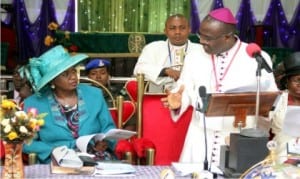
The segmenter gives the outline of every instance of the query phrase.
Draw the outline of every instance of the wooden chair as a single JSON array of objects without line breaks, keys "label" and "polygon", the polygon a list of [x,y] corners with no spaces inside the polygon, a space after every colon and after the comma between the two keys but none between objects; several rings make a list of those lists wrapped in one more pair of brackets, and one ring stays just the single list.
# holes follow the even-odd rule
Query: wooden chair
[{"label": "wooden chair", "polygon": [[136,111],[136,107],[134,103],[131,101],[127,100],[123,100],[123,98],[122,96],[118,96],[116,101],[111,93],[105,86],[98,82],[89,78],[85,77],[80,77],[80,83],[87,83],[91,84],[91,83],[102,89],[104,93],[107,93],[111,100],[113,105],[112,107],[109,107],[109,110],[113,119],[115,123],[118,128],[122,128],[130,118],[134,115]]},{"label": "wooden chair", "polygon": [[[119,128],[123,128],[123,127],[130,118],[135,114],[136,110],[136,106],[134,102],[132,101],[124,100],[122,96],[118,96],[116,100],[114,99],[112,94],[111,93],[105,86],[98,82],[89,78],[85,77],[80,77],[80,82],[86,82],[91,83],[103,89],[104,93],[107,93],[111,100],[113,105],[113,106],[108,108],[114,121],[118,129]],[[131,143],[127,140],[121,140],[117,143],[116,147],[115,151],[114,151],[117,156],[123,160],[127,161],[129,163],[135,164],[134,159],[133,147]]]}]

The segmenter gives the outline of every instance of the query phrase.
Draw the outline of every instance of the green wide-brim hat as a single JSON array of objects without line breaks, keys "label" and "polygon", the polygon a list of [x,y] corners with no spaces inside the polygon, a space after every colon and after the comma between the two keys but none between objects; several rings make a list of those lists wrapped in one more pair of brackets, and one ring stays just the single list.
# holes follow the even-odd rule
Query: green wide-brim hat
[{"label": "green wide-brim hat", "polygon": [[36,92],[41,90],[44,87],[51,81],[60,74],[69,68],[78,64],[84,60],[88,58],[88,56],[84,54],[79,54],[71,55],[65,50],[63,46],[59,45],[54,47],[47,51],[39,57],[35,57],[30,59],[29,64],[29,70],[31,75],[31,81],[33,88]]}]

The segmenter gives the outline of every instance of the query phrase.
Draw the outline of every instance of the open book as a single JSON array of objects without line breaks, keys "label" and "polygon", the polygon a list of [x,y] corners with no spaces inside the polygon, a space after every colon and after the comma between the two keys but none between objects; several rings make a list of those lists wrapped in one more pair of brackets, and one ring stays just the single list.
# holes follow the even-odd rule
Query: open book
[{"label": "open book", "polygon": [[59,166],[65,167],[76,168],[81,168],[83,165],[83,163],[77,155],[75,151],[76,150],[70,149],[66,146],[59,146],[61,147],[57,147],[52,151],[52,155]]},{"label": "open book", "polygon": [[104,140],[104,139],[108,140],[112,140],[127,139],[137,134],[135,133],[137,132],[121,129],[112,129],[105,133],[103,133],[93,134],[79,137],[76,141],[76,145],[79,150],[84,153],[87,153],[87,148],[88,144],[93,137],[96,140]]},{"label": "open book", "polygon": [[[51,169],[52,173],[58,173],[56,172],[62,173],[61,170],[57,170],[57,167],[70,168],[74,169],[78,169],[82,168],[84,163],[82,159],[81,160],[79,155],[84,155],[88,156],[87,151],[88,145],[91,140],[102,140],[106,139],[108,140],[112,139],[116,140],[121,139],[127,139],[131,137],[136,134],[136,132],[120,129],[112,129],[107,132],[108,133],[102,134],[104,133],[94,134],[79,137],[76,141],[76,145],[79,150],[79,153],[76,153],[74,149],[70,149],[66,146],[60,146],[53,149],[52,154],[52,158]],[[69,169],[67,173],[70,172]],[[74,171],[72,170],[71,174]],[[75,171],[79,171],[81,170],[77,170]],[[67,170],[62,170],[65,171]]]},{"label": "open book", "polygon": [[51,173],[64,174],[91,174],[94,172],[95,168],[94,166],[83,166],[83,163],[79,158],[73,149],[69,149],[65,146],[55,148],[52,152],[51,162],[50,165]]}]

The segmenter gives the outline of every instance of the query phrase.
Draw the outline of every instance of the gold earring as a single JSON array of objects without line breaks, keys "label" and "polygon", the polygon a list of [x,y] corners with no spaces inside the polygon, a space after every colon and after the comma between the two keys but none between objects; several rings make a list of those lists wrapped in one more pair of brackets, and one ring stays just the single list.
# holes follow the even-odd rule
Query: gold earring
[{"label": "gold earring", "polygon": [[50,88],[53,89],[55,89],[55,85],[53,84],[51,84]]}]

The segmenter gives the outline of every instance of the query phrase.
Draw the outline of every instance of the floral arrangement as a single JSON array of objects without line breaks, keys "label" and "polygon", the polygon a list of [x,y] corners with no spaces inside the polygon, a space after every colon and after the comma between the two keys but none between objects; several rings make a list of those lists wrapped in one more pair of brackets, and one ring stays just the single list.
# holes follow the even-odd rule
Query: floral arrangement
[{"label": "floral arrangement", "polygon": [[44,44],[47,46],[51,46],[55,44],[59,44],[63,46],[70,52],[77,52],[78,50],[78,46],[77,46],[70,41],[70,32],[68,31],[64,31],[64,38],[60,39],[55,38],[54,35],[57,30],[58,32],[58,29],[59,25],[57,23],[53,22],[51,22],[48,26],[49,31],[50,29],[51,35],[47,35],[44,40]]},{"label": "floral arrangement", "polygon": [[27,113],[21,110],[19,106],[18,106],[11,100],[2,100],[1,105],[0,113],[1,131],[1,139],[7,142],[13,143],[22,142],[29,143],[40,129],[40,127],[44,125],[44,118],[47,114],[45,113],[37,114],[37,110],[34,108],[30,108]]}]

